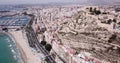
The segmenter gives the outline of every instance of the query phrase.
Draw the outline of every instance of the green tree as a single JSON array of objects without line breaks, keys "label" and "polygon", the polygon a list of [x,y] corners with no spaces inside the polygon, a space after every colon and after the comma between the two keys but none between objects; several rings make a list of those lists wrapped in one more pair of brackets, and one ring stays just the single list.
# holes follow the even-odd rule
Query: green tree
[{"label": "green tree", "polygon": [[41,43],[44,47],[46,45],[46,41],[41,41]]},{"label": "green tree", "polygon": [[94,10],[95,13],[97,11],[95,7]]},{"label": "green tree", "polygon": [[110,37],[110,39],[115,40],[117,36],[118,35],[114,34]]},{"label": "green tree", "polygon": [[3,28],[2,30],[6,32],[8,31],[8,28]]},{"label": "green tree", "polygon": [[115,19],[113,19],[113,22],[116,23],[118,21]]},{"label": "green tree", "polygon": [[112,43],[112,41],[116,39],[117,35],[115,34],[114,34],[109,38],[108,42],[111,43]]},{"label": "green tree", "polygon": [[53,48],[52,47],[50,44],[46,44],[45,47],[46,50],[49,51]]},{"label": "green tree", "polygon": [[91,6],[89,11],[92,12],[93,12],[92,8]]},{"label": "green tree", "polygon": [[112,20],[110,18],[108,21],[107,19],[107,24],[111,24],[112,22]]},{"label": "green tree", "polygon": [[96,15],[102,14],[101,13],[101,11],[99,10],[95,10],[97,11],[94,11]]},{"label": "green tree", "polygon": [[120,25],[120,22],[116,23],[119,25]]}]

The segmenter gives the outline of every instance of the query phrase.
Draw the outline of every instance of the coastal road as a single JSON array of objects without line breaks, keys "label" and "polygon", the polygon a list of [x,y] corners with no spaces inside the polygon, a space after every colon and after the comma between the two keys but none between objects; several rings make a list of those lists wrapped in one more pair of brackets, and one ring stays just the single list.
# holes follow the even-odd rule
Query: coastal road
[{"label": "coastal road", "polygon": [[[50,54],[46,51],[45,47],[44,49],[43,47],[40,43],[37,38],[37,36],[34,31],[32,27],[30,26],[29,25],[27,29],[29,30],[29,34],[33,35],[31,36],[33,40],[34,38],[34,44],[37,45],[37,46],[46,57],[50,62],[51,63],[56,63],[53,57],[49,55]],[[26,32],[27,32],[27,31],[26,30]]]},{"label": "coastal road", "polygon": [[[26,33],[29,33],[25,35],[29,35],[27,36],[28,37],[28,41],[31,40],[31,38],[33,39],[33,44],[37,45],[37,46],[40,50],[46,57],[49,60],[50,63],[56,63],[54,59],[51,55],[50,56],[46,49],[40,44],[39,40],[37,39],[37,36],[32,27],[32,24],[33,24],[34,18],[36,17],[33,14],[32,19],[29,21],[29,23],[26,25],[25,30],[26,30]],[[30,37],[32,37],[30,38]]]}]

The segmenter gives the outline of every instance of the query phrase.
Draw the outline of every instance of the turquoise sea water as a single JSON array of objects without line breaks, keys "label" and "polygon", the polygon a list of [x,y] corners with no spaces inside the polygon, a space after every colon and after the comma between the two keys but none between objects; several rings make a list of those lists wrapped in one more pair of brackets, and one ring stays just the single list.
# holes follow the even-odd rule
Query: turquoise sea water
[{"label": "turquoise sea water", "polygon": [[21,55],[18,49],[15,44],[9,36],[4,34],[0,34],[0,63],[23,63],[23,61],[21,57]]}]

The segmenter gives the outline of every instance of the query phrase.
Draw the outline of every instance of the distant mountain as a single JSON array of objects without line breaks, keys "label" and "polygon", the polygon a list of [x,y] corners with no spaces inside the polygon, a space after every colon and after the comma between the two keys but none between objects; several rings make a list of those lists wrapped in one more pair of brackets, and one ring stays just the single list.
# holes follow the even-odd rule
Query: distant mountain
[{"label": "distant mountain", "polygon": [[[82,2],[82,4],[89,5],[107,5],[116,4],[120,4],[120,0],[84,0],[84,2]],[[81,4],[81,2],[80,0],[79,3]],[[77,2],[77,3],[78,3],[78,2]]]}]

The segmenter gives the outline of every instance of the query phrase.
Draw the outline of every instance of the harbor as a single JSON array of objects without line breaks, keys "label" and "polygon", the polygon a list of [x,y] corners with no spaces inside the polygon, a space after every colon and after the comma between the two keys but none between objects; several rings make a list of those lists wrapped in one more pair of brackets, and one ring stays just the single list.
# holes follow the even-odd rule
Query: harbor
[{"label": "harbor", "polygon": [[23,26],[27,24],[29,22],[30,18],[31,17],[25,16],[10,16],[8,17],[0,17],[0,26]]}]

